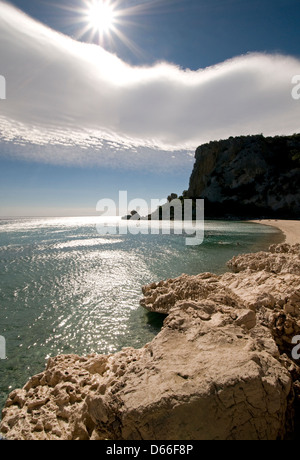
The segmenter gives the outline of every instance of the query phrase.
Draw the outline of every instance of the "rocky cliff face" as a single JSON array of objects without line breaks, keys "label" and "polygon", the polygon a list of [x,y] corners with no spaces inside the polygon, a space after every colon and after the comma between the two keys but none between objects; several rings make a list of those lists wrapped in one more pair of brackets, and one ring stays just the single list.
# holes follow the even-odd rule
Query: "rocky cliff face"
[{"label": "rocky cliff face", "polygon": [[253,136],[243,136],[222,141],[214,142],[200,146],[197,150],[195,156],[196,160],[190,182],[188,193],[189,198],[205,198],[206,217],[257,217],[300,218],[300,134],[292,136],[267,138],[261,135]]},{"label": "rocky cliff face", "polygon": [[21,389],[13,391],[7,399],[0,430],[8,439],[45,440],[65,439],[110,440],[237,440],[247,439],[274,440],[293,436],[295,419],[300,401],[300,368],[297,361],[292,360],[292,338],[300,333],[300,245],[291,246],[284,244],[270,247],[270,251],[236,257],[229,262],[230,271],[220,276],[209,273],[192,276],[185,275],[145,286],[141,303],[147,310],[167,315],[162,330],[152,342],[138,350],[128,348],[112,355],[94,355],[83,357],[73,355],[51,358],[45,371],[35,376]]}]

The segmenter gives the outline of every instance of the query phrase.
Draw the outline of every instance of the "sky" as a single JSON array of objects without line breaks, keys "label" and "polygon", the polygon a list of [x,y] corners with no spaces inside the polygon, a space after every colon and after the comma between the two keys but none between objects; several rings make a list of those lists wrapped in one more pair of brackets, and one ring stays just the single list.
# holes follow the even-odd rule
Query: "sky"
[{"label": "sky", "polygon": [[104,11],[92,4],[104,0],[15,0],[8,3],[0,0],[0,75],[6,80],[0,79],[0,216],[58,216],[95,215],[97,202],[105,198],[118,200],[119,191],[128,191],[129,199],[163,199],[173,192],[180,194],[187,189],[194,162],[194,152],[200,144],[233,136],[253,134],[279,135],[299,132],[300,101],[292,97],[292,79],[300,73],[299,0],[107,0],[111,23],[103,23]]}]

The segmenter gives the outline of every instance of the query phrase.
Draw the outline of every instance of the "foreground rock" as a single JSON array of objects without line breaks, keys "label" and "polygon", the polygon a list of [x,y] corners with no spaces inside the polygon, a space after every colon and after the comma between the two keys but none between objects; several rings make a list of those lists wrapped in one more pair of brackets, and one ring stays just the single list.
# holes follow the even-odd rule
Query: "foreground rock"
[{"label": "foreground rock", "polygon": [[149,310],[167,315],[163,329],[153,341],[139,350],[129,348],[113,355],[59,356],[49,360],[46,370],[29,381],[24,388],[11,393],[4,408],[1,431],[8,439],[76,439],[149,440],[282,439],[293,436],[300,384],[298,363],[291,360],[291,340],[300,330],[300,268],[299,264],[300,246],[281,245],[269,248],[271,252],[239,256],[228,263],[232,271],[220,276],[207,273],[196,276],[183,275],[177,279],[163,281],[144,287],[142,305]]}]

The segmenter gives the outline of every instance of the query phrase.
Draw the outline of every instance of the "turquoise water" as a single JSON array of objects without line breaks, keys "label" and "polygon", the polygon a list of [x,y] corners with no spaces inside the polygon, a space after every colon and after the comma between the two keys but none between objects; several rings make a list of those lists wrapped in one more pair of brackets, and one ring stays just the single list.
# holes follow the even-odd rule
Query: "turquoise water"
[{"label": "turquoise water", "polygon": [[0,221],[0,334],[6,341],[6,360],[0,360],[0,410],[9,392],[24,385],[29,377],[44,370],[46,361],[50,356],[73,353],[81,355],[92,353],[113,353],[126,346],[140,347],[152,340],[161,328],[161,319],[156,315],[151,315],[139,306],[142,286],[151,282],[178,276],[183,273],[192,274],[203,272],[221,273],[226,271],[226,262],[236,254],[266,249],[271,243],[282,241],[282,234],[273,228],[249,223],[221,222],[206,222],[204,243],[199,246],[185,246],[185,235],[141,235],[99,235],[96,230],[96,219],[86,218],[10,219]]}]

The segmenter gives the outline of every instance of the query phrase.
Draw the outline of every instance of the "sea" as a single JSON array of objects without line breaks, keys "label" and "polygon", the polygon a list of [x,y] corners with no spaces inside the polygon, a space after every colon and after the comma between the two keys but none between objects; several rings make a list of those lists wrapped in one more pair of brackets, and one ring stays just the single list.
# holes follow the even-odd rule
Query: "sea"
[{"label": "sea", "polygon": [[187,246],[185,233],[161,231],[159,221],[156,232],[123,232],[126,223],[120,219],[112,232],[99,234],[99,217],[54,218],[20,218],[0,219],[0,347],[0,412],[3,407],[8,395],[12,390],[23,387],[30,377],[43,371],[49,358],[61,354],[111,354],[125,347],[140,348],[153,339],[161,329],[163,322],[161,315],[146,312],[140,305],[143,285],[186,274],[194,275],[202,272],[223,273],[227,270],[226,263],[235,255],[268,249],[269,245],[283,241],[283,235],[276,228],[245,222],[205,221],[203,244]]}]

